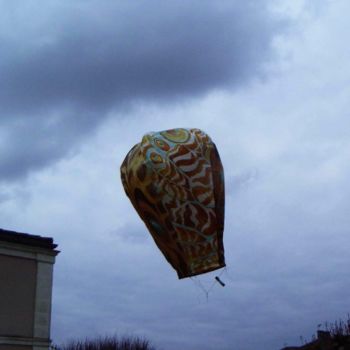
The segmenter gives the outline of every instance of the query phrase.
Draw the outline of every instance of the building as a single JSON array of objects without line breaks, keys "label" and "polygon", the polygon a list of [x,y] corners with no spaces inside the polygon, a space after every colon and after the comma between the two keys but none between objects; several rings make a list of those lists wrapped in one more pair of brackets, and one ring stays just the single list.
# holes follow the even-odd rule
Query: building
[{"label": "building", "polygon": [[0,229],[0,350],[48,350],[51,342],[50,337],[51,306],[52,290],[53,268],[56,255],[60,252],[55,249],[57,245],[53,243],[53,239],[44,237]]}]

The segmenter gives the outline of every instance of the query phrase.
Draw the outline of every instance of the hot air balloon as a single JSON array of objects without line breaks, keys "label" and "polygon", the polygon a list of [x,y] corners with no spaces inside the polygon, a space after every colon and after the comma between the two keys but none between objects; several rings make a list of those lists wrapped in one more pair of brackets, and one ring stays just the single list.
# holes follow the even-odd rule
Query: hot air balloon
[{"label": "hot air balloon", "polygon": [[180,128],[150,133],[143,136],[142,141],[134,146],[128,153],[121,166],[121,179],[126,193],[137,212],[146,225],[156,244],[167,260],[177,272],[179,279],[193,276],[208,272],[224,267],[225,263],[223,241],[225,196],[224,191],[224,176],[223,169],[217,148],[208,135],[199,129],[187,129]]}]

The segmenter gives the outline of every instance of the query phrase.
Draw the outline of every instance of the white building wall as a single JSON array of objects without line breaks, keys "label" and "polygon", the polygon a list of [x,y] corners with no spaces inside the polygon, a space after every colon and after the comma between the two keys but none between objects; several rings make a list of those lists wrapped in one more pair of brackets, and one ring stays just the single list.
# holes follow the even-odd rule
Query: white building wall
[{"label": "white building wall", "polygon": [[[48,350],[51,342],[50,337],[51,310],[52,296],[53,268],[55,261],[55,257],[58,252],[53,250],[7,242],[0,241],[0,255],[4,255],[21,258],[24,258],[36,261],[37,270],[33,320],[33,337],[23,336],[19,335],[13,336],[4,335],[0,334],[0,349],[5,349],[7,345],[9,350],[20,348],[34,350]],[[26,286],[19,286],[19,288],[24,287]]]}]

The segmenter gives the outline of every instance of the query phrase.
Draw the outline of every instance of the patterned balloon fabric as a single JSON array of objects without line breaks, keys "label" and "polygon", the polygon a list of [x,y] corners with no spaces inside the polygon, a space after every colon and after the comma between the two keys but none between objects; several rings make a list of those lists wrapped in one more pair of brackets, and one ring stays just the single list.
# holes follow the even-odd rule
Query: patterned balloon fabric
[{"label": "patterned balloon fabric", "polygon": [[223,241],[225,197],[223,168],[215,145],[207,134],[198,129],[184,129],[180,128],[158,132],[152,132],[145,135],[140,143],[135,145],[128,153],[121,167],[121,178],[126,193],[141,218],[145,223],[155,242],[167,260],[177,272],[179,279],[189,277],[215,270],[225,266]]}]

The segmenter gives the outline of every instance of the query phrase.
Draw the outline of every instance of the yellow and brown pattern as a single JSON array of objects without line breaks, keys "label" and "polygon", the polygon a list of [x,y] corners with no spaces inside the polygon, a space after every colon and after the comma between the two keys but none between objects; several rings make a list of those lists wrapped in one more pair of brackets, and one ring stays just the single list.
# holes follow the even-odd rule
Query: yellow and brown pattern
[{"label": "yellow and brown pattern", "polygon": [[152,132],[145,135],[140,143],[134,146],[127,155],[121,167],[121,177],[125,191],[139,215],[145,223],[155,242],[166,258],[177,272],[179,278],[189,277],[218,269],[225,266],[223,242],[225,196],[224,191],[224,177],[223,168],[215,145],[207,134],[198,129],[184,129],[180,128],[158,132]]}]

